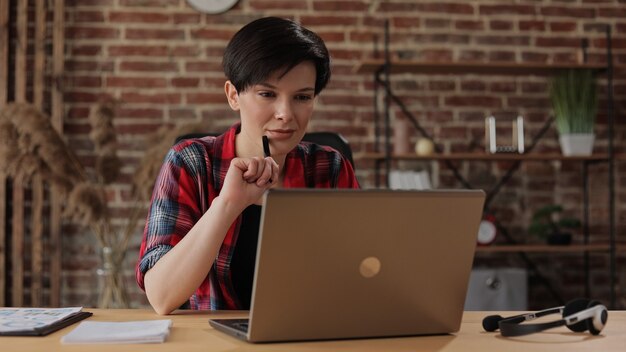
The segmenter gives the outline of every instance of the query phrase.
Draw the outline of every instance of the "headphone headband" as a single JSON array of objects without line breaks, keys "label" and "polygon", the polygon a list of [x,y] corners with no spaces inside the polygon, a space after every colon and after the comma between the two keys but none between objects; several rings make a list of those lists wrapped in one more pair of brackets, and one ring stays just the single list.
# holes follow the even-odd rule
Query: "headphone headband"
[{"label": "headphone headband", "polygon": [[[579,299],[570,302],[564,306],[551,308],[536,312],[530,313],[526,313],[504,318],[500,316],[488,316],[483,319],[483,326],[486,331],[494,331],[499,329],[502,336],[507,337],[521,336],[530,334],[561,326],[567,326],[573,331],[579,332],[589,330],[593,335],[597,335],[603,329],[608,317],[607,308],[596,301],[583,300]],[[557,313],[570,315],[564,316],[559,320],[542,323],[521,324],[544,316]]]}]

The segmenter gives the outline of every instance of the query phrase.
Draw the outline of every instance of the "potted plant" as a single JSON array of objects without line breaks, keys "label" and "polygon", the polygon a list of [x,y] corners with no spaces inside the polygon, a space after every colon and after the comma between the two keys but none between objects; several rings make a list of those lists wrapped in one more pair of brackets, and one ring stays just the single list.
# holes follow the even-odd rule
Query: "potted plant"
[{"label": "potted plant", "polygon": [[593,70],[575,70],[571,69],[559,74],[552,79],[550,90],[550,97],[553,105],[556,123],[559,134],[559,140],[563,154],[567,156],[584,155],[591,155],[594,141],[594,126],[597,110],[597,87]]},{"label": "potted plant", "polygon": [[546,240],[548,244],[557,245],[566,245],[571,243],[572,239],[571,233],[565,232],[564,229],[573,229],[581,227],[581,223],[578,219],[569,217],[560,217],[556,220],[557,214],[563,211],[563,208],[559,205],[548,205],[541,208],[534,213],[531,224],[528,230],[531,234],[536,235],[541,238]]}]

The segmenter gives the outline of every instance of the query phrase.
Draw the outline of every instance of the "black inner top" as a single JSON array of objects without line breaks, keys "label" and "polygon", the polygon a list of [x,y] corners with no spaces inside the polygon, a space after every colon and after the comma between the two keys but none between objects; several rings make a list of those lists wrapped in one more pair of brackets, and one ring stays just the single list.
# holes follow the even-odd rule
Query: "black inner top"
[{"label": "black inner top", "polygon": [[241,304],[241,309],[250,310],[252,289],[255,265],[261,211],[262,207],[258,205],[250,205],[243,211],[241,225],[231,263],[231,276],[235,292]]}]

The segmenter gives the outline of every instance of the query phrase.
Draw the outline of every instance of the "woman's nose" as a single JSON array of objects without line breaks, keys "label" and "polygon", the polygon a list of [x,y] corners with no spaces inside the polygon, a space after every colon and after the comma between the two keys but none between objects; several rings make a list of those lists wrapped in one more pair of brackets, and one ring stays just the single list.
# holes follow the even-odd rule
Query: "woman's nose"
[{"label": "woman's nose", "polygon": [[275,118],[283,120],[288,120],[293,118],[294,116],[293,108],[290,101],[278,101],[276,105],[275,112]]}]

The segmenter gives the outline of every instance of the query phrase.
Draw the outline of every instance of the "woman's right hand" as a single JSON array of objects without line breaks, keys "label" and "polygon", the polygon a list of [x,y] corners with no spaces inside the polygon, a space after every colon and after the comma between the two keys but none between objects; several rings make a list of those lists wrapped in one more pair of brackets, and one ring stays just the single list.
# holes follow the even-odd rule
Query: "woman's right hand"
[{"label": "woman's right hand", "polygon": [[257,157],[251,158],[234,158],[231,162],[230,166],[225,177],[223,186],[220,192],[220,198],[229,203],[239,208],[243,211],[246,207],[258,201],[266,190],[278,183],[279,175],[279,165],[270,157],[263,158]]}]

